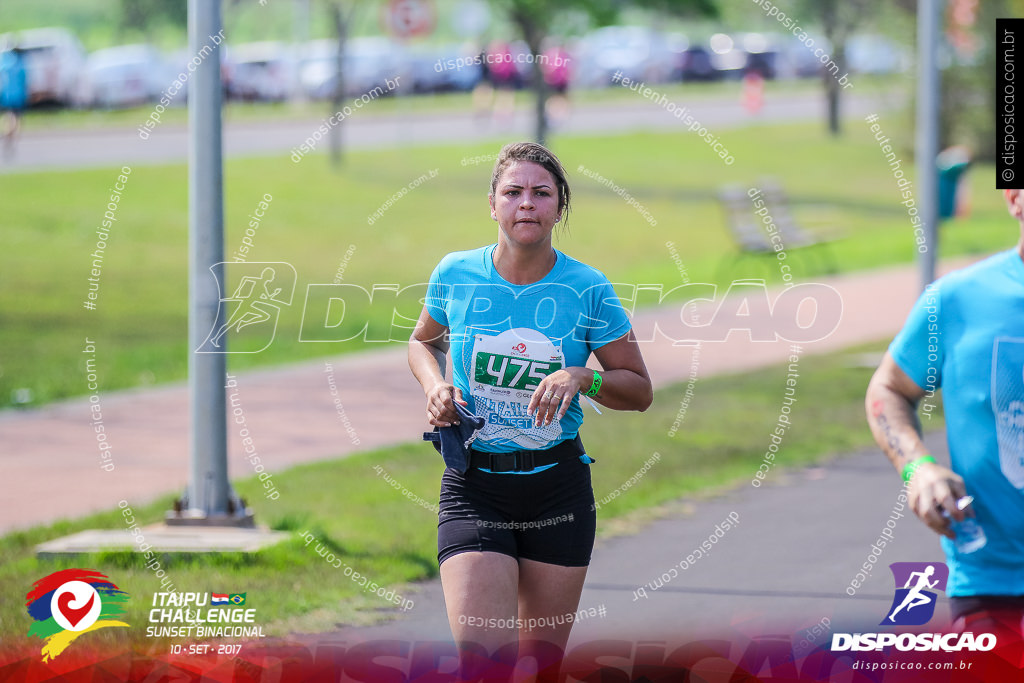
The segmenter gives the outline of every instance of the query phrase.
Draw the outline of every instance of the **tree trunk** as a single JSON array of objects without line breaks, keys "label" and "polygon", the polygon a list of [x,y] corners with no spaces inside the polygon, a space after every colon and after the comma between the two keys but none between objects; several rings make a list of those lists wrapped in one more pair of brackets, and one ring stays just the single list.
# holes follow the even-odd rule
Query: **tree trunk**
[{"label": "tree trunk", "polygon": [[841,134],[840,119],[840,89],[838,85],[834,83],[827,84],[826,94],[827,98],[827,117],[828,131],[832,136],[836,137]]},{"label": "tree trunk", "polygon": [[[826,82],[827,119],[828,131],[832,136],[837,137],[841,134],[841,96],[842,88],[834,75],[826,71],[824,75]],[[843,73],[842,68],[843,67],[842,60],[837,56],[832,57],[840,68],[839,73]],[[841,54],[841,48],[836,52]]]},{"label": "tree trunk", "polygon": [[841,133],[840,104],[841,87],[836,80],[836,75],[842,72],[843,60],[843,45],[845,38],[841,33],[838,14],[837,0],[822,0],[819,6],[821,13],[822,27],[825,37],[832,45],[832,59],[840,69],[833,75],[826,66],[822,73],[827,104],[826,121],[829,134],[837,138]]},{"label": "tree trunk", "polygon": [[548,91],[540,64],[541,52],[541,46],[544,36],[536,17],[530,12],[514,9],[512,19],[519,27],[530,51],[534,56],[531,73],[531,88],[535,97],[534,113],[535,117],[535,141],[543,145],[547,144],[548,123],[546,108]]},{"label": "tree trunk", "polygon": [[[344,86],[345,82],[344,61],[348,29],[348,21],[339,2],[331,2],[329,8],[337,39],[336,67],[337,73],[334,90],[331,100],[331,110],[328,116],[333,116],[342,109],[345,91]],[[340,169],[343,160],[342,127],[343,120],[339,120],[337,124],[330,129],[328,135],[330,166],[335,169]]]},{"label": "tree trunk", "polygon": [[[547,104],[548,91],[541,68],[535,57],[532,77],[535,100],[535,141],[542,145],[547,145],[548,121],[546,108]],[[539,53],[536,48],[531,46],[531,50],[539,59]]]}]

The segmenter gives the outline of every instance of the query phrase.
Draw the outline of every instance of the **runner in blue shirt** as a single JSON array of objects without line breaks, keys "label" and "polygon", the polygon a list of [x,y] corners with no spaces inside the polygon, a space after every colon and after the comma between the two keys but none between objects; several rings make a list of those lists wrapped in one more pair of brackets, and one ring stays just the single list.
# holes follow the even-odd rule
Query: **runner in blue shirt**
[{"label": "runner in blue shirt", "polygon": [[[653,398],[651,382],[627,317],[608,280],[600,272],[552,248],[552,230],[569,212],[571,194],[562,165],[548,149],[535,143],[515,143],[502,148],[492,174],[489,198],[491,218],[498,222],[498,242],[492,246],[447,255],[432,274],[423,309],[409,347],[409,365],[425,392],[428,423],[443,428],[458,420],[456,401],[487,420],[471,445],[469,469],[463,473],[447,467],[442,478],[438,532],[440,572],[452,632],[462,654],[472,653],[474,643],[506,663],[517,656],[546,657],[552,644],[564,651],[578,605],[594,542],[596,521],[588,458],[576,436],[582,420],[579,393],[615,410],[646,410]],[[453,384],[444,379],[448,352],[453,362]],[[592,353],[601,365],[600,373],[585,366]]]},{"label": "runner in blue shirt", "polygon": [[[963,630],[1024,635],[1024,388],[1024,190],[1005,191],[1010,213],[1018,221],[1021,235],[1018,246],[942,278],[924,291],[871,381],[866,398],[868,420],[875,437],[895,467],[911,480],[909,496],[912,509],[930,528],[940,534],[950,571],[948,589],[954,619]],[[921,399],[941,386],[951,465],[950,469],[936,463],[921,441],[916,409]],[[985,536],[985,544],[958,547],[949,519],[960,521],[973,515]],[[974,499],[967,511],[958,510],[956,500],[969,494]]]}]

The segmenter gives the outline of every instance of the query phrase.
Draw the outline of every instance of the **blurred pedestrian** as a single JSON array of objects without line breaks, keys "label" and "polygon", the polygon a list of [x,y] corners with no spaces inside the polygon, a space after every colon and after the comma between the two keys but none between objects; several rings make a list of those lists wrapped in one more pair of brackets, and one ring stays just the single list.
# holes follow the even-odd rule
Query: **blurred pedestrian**
[{"label": "blurred pedestrian", "polygon": [[511,51],[511,46],[505,41],[493,41],[488,48],[486,56],[487,66],[491,85],[494,91],[494,100],[492,117],[499,121],[506,121],[511,119],[514,113],[515,99],[515,91],[519,84],[519,77],[518,70]]},{"label": "blurred pedestrian", "polygon": [[751,115],[757,115],[761,110],[763,105],[764,79],[759,70],[751,69],[745,74],[742,81],[742,99],[744,107]]},{"label": "blurred pedestrian", "polygon": [[472,93],[472,100],[474,113],[477,119],[491,119],[495,92],[491,73],[487,49],[481,49],[477,56],[480,62],[480,77],[475,86]]},{"label": "blurred pedestrian", "polygon": [[544,51],[540,65],[546,85],[551,91],[547,101],[547,113],[550,120],[554,123],[562,121],[568,117],[569,111],[569,104],[568,93],[571,77],[569,53],[557,44]]},{"label": "blurred pedestrian", "polygon": [[28,100],[27,74],[23,52],[15,43],[0,51],[0,109],[3,113],[2,120],[2,130],[4,153],[6,159],[14,156],[15,141],[21,126],[21,119]]},{"label": "blurred pedestrian", "polygon": [[[866,399],[867,419],[875,438],[904,480],[910,480],[909,497],[911,509],[930,529],[939,534],[950,572],[947,589],[954,621],[959,629],[1024,637],[1024,331],[1024,190],[1005,190],[1005,198],[1020,235],[1017,246],[938,280],[921,295],[869,384]],[[934,392],[941,386],[951,467],[939,465],[921,440],[921,427],[916,410],[921,400],[934,401]]]}]

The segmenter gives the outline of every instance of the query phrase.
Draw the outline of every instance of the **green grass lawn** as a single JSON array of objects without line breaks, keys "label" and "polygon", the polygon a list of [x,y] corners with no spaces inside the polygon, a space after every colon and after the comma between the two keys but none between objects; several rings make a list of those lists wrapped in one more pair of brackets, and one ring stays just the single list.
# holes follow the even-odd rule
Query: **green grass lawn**
[{"label": "green grass lawn", "polygon": [[[83,351],[86,337],[95,342],[100,391],[182,380],[187,370],[187,178],[185,165],[135,167],[125,187],[104,252],[96,311],[84,308],[99,226],[118,172],[114,169],[0,175],[0,196],[4,197],[3,237],[7,256],[0,277],[0,406],[21,402],[35,405],[87,392]],[[728,182],[750,187],[768,175],[781,181],[790,193],[797,218],[810,226],[832,226],[847,236],[826,248],[843,272],[910,261],[915,257],[912,230],[893,178],[866,124],[849,120],[843,138],[827,138],[813,125],[773,125],[726,131],[722,139],[737,161],[726,167],[699,138],[686,134],[640,134],[556,139],[555,146],[573,177],[575,206],[567,231],[556,238],[557,247],[603,270],[613,282],[679,284],[681,278],[665,244],[672,240],[693,281],[726,281],[750,276],[778,280],[778,269],[758,258],[728,259],[735,251],[716,199],[717,188]],[[465,159],[498,151],[494,144],[349,152],[343,171],[329,172],[325,157],[316,153],[295,164],[285,157],[230,160],[225,164],[226,257],[240,247],[252,213],[265,193],[274,197],[253,236],[249,260],[288,262],[299,272],[293,304],[283,310],[273,345],[261,353],[231,355],[231,370],[282,363],[366,348],[359,342],[305,343],[298,341],[308,283],[330,283],[351,247],[344,284],[421,284],[444,253],[491,243],[497,236],[486,205],[490,166],[466,163]],[[1010,246],[1016,233],[991,185],[992,168],[981,166],[968,175],[974,196],[971,217],[943,226],[943,255],[986,252]],[[391,307],[353,303],[334,331],[341,337],[356,335],[368,321],[373,330],[391,325]],[[612,190],[576,171],[581,165],[626,189],[656,220],[656,227]],[[796,278],[812,278],[823,269],[818,258],[793,252],[790,259]],[[435,169],[438,176],[411,189],[370,226],[367,217],[418,177]],[[882,120],[889,135],[900,140],[899,115]],[[324,321],[325,309],[313,307],[306,322],[310,326]],[[244,332],[233,341],[238,349],[256,342]],[[419,307],[407,306],[413,318]]]},{"label": "green grass lawn", "polygon": [[[436,513],[426,508],[436,504],[442,462],[430,446],[418,443],[273,472],[281,498],[271,502],[261,495],[260,483],[253,478],[235,482],[236,489],[251,502],[260,523],[293,533],[290,540],[257,554],[162,557],[164,569],[178,591],[245,591],[268,635],[329,630],[341,624],[366,624],[390,604],[360,588],[303,543],[299,535],[309,530],[351,568],[415,601],[415,589],[407,583],[436,577]],[[777,367],[740,375],[712,377],[695,382],[684,418],[677,424],[685,383],[657,391],[653,406],[647,413],[587,413],[583,436],[597,462],[592,469],[596,500],[603,503],[598,512],[600,537],[637,529],[642,522],[674,508],[682,496],[707,496],[731,486],[748,487],[763,460],[782,403],[787,367]],[[832,454],[873,443],[863,417],[863,395],[871,370],[862,361],[864,352],[881,354],[882,343],[831,355],[801,358],[791,424],[765,485],[778,481],[784,468],[818,462]],[[118,509],[0,537],[0,590],[11,598],[0,604],[0,633],[6,638],[24,635],[29,621],[20,597],[36,579],[59,569],[84,566],[103,572],[132,596],[126,616],[131,641],[142,642],[150,600],[160,584],[138,554],[111,553],[61,560],[38,560],[33,553],[34,544],[87,528],[124,528]],[[140,525],[159,521],[172,500],[170,495],[150,505],[132,505]],[[422,506],[387,483],[384,474],[425,502]],[[92,635],[91,639],[124,639],[113,629]],[[630,486],[625,485],[650,460],[654,464]],[[943,426],[939,410],[927,428]]]}]

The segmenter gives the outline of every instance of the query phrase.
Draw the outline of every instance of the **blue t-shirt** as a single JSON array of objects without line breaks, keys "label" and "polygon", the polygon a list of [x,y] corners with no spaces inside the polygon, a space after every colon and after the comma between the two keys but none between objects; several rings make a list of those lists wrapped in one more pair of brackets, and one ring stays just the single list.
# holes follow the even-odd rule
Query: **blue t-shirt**
[{"label": "blue t-shirt", "polygon": [[27,85],[27,74],[23,57],[12,50],[0,51],[0,107],[19,110],[25,107],[28,98]]},{"label": "blue t-shirt", "polygon": [[920,296],[904,327],[888,348],[897,365],[922,389],[942,388],[952,469],[964,479],[968,494],[974,497],[973,508],[989,542],[984,547],[969,554],[959,553],[948,538],[941,539],[951,573],[947,593],[952,596],[993,595],[1024,595],[1024,263],[1016,249],[998,254],[940,279]]},{"label": "blue t-shirt", "polygon": [[431,274],[424,307],[435,321],[449,329],[454,382],[472,411],[488,421],[475,440],[472,448],[486,452],[504,452],[525,449],[542,449],[575,437],[583,420],[578,396],[574,396],[564,417],[546,426],[534,427],[534,418],[525,414],[533,391],[545,376],[565,367],[585,366],[592,351],[625,335],[631,324],[609,281],[601,272],[556,250],[556,261],[550,272],[536,283],[515,286],[502,278],[492,263],[494,244],[478,249],[447,254]]}]

